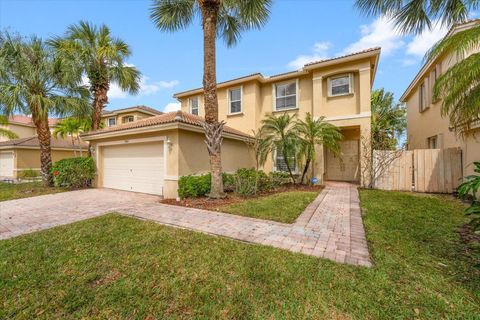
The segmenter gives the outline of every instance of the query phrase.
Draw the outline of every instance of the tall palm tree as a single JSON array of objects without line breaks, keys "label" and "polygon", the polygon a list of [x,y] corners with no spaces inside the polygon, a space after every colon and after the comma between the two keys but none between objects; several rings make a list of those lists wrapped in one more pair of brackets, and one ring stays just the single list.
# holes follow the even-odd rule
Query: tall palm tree
[{"label": "tall palm tree", "polygon": [[221,152],[222,137],[224,122],[218,122],[218,107],[216,73],[216,36],[222,37],[228,46],[234,46],[238,41],[242,32],[254,28],[259,28],[265,24],[269,16],[272,0],[154,0],[151,9],[151,18],[159,30],[173,32],[185,28],[193,22],[196,16],[200,17],[203,30],[204,56],[204,65],[203,84],[205,103],[205,122],[204,127],[207,147],[209,154],[212,179],[210,197],[215,198],[223,197]]},{"label": "tall palm tree", "polygon": [[[299,154],[304,158],[305,163],[300,182],[302,184],[307,173],[311,163],[314,163],[316,156],[316,147],[320,145],[336,154],[338,154],[340,150],[339,142],[343,136],[337,127],[325,121],[325,117],[320,117],[316,120],[307,112],[305,120],[298,119],[295,124],[294,129],[300,139],[300,149]],[[314,174],[314,167],[312,164],[312,177]]]},{"label": "tall palm tree", "polygon": [[[462,58],[438,78],[434,86],[434,99],[442,97],[442,116],[449,116],[450,124],[458,133],[467,133],[473,122],[480,120],[480,53],[470,53],[474,50],[478,50],[480,43],[480,26],[475,26],[470,29],[464,30],[440,40],[425,56],[425,60],[431,60],[441,55],[446,56],[454,53]],[[370,15],[382,14],[392,17],[396,25],[402,32],[418,34],[426,29],[430,29],[437,22],[444,26],[449,27],[466,21],[470,13],[474,11],[480,7],[480,1],[474,0],[356,0],[356,6],[363,12]],[[466,59],[462,59],[467,54],[471,54]]]},{"label": "tall palm tree", "polygon": [[7,126],[8,124],[8,117],[4,116],[5,115],[0,115],[0,132],[0,137],[5,137],[8,139],[13,139],[18,138],[18,135],[12,131],[5,128],[2,128],[1,126]]},{"label": "tall palm tree", "polygon": [[41,172],[43,181],[46,186],[51,186],[53,181],[51,171],[51,135],[48,120],[49,114],[62,115],[78,113],[89,109],[88,100],[88,92],[85,87],[80,86],[81,78],[76,69],[75,65],[68,60],[56,57],[53,51],[48,48],[41,39],[33,37],[27,40],[3,32],[0,36],[0,113],[7,116],[17,112],[31,114],[40,145]]},{"label": "tall palm tree", "polygon": [[98,27],[87,22],[81,21],[76,25],[70,25],[64,37],[54,37],[47,42],[60,54],[76,60],[81,66],[81,71],[87,76],[89,83],[89,88],[93,98],[92,105],[92,130],[100,129],[102,111],[108,102],[108,92],[112,83],[117,84],[123,91],[127,91],[131,94],[135,94],[139,91],[141,74],[135,67],[127,64],[126,59],[130,57],[131,51],[129,47],[125,42],[118,38],[113,37],[109,28],[104,25]]},{"label": "tall palm tree", "polygon": [[387,92],[382,88],[373,91],[371,95],[371,107],[372,115],[371,120],[372,142],[372,150],[392,150],[396,149],[400,137],[404,132],[406,128],[406,110],[402,105],[394,103],[393,92]]},{"label": "tall palm tree", "polygon": [[75,117],[70,117],[62,120],[56,125],[52,134],[56,138],[59,136],[64,139],[67,137],[70,137],[74,151],[76,157],[75,141],[77,141],[79,146],[80,156],[83,156],[83,152],[80,141],[80,133],[88,132],[91,125],[91,121]]},{"label": "tall palm tree", "polygon": [[277,116],[270,114],[263,120],[261,130],[264,135],[264,143],[270,146],[268,149],[282,154],[288,172],[293,183],[295,184],[295,178],[293,173],[298,149],[298,137],[294,125],[294,120],[297,115],[290,115],[287,113]]}]

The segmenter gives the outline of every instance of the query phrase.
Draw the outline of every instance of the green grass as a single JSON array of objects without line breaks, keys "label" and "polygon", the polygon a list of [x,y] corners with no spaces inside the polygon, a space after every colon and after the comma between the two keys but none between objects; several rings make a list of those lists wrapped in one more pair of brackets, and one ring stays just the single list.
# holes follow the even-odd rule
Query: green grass
[{"label": "green grass", "polygon": [[0,201],[4,201],[16,199],[36,196],[61,192],[68,191],[64,188],[50,187],[45,187],[42,182],[32,182],[16,184],[0,182]]},{"label": "green grass", "polygon": [[219,208],[220,211],[234,214],[262,219],[271,220],[286,223],[293,223],[304,210],[315,198],[318,194],[317,192],[295,191],[289,191],[253,199],[248,199],[242,202],[226,205]]},{"label": "green grass", "polygon": [[277,319],[320,319],[325,318],[348,319],[477,319],[480,312],[480,291],[479,272],[464,255],[455,229],[465,221],[461,205],[444,197],[439,197],[379,191],[361,191],[361,199],[366,215],[364,220],[374,267],[369,268],[346,265],[265,246],[251,245],[236,241],[168,227],[113,214],[0,242],[0,319],[30,319],[34,318],[55,319],[89,318],[94,319],[196,318]]}]

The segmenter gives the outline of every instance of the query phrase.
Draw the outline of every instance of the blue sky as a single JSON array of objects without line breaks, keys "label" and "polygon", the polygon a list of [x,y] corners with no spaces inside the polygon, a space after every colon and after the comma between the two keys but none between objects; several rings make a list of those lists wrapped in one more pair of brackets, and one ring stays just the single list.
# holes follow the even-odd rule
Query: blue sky
[{"label": "blue sky", "polygon": [[[401,36],[393,27],[389,20],[381,17],[364,17],[354,8],[353,1],[277,0],[273,4],[270,21],[263,29],[245,33],[237,46],[229,49],[219,40],[217,50],[217,80],[222,81],[257,72],[270,75],[298,69],[304,63],[357,51],[376,46],[382,46],[382,53],[374,87],[393,91],[397,100],[421,67],[423,54],[432,44],[446,33],[446,29],[439,26],[418,36]],[[35,34],[43,38],[63,34],[68,25],[84,20],[97,24],[105,24],[109,26],[113,34],[127,42],[131,47],[133,53],[128,62],[139,68],[143,75],[141,92],[136,96],[129,96],[114,86],[109,92],[110,102],[107,109],[114,109],[143,104],[162,110],[174,110],[177,106],[172,93],[201,86],[202,74],[202,33],[198,21],[182,32],[164,33],[156,29],[148,17],[151,1],[131,0],[0,0],[0,29],[7,29],[26,35]]]}]

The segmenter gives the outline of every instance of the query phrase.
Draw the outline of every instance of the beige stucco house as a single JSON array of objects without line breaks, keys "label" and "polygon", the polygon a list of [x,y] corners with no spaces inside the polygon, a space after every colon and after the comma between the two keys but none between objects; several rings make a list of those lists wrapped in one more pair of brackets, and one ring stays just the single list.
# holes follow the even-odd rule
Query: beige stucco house
[{"label": "beige stucco house", "polygon": [[[324,116],[330,122],[341,128],[344,138],[341,143],[342,151],[341,158],[319,148],[319,156],[315,164],[319,178],[324,179],[361,182],[361,153],[369,154],[368,150],[362,150],[360,139],[370,136],[370,95],[381,48],[374,48],[357,53],[308,64],[300,70],[268,77],[256,74],[224,82],[218,84],[219,118],[226,121],[222,151],[222,164],[225,172],[232,172],[241,167],[255,167],[254,155],[249,145],[252,140],[252,130],[257,130],[267,113],[297,113],[300,118],[309,112],[315,117]],[[204,113],[202,88],[179,92],[175,96],[181,103],[181,111],[157,115],[131,122],[109,126],[97,131],[82,135],[83,140],[91,143],[98,168],[97,186],[162,195],[167,198],[177,198],[178,180],[183,175],[204,173],[209,171],[209,159],[205,144],[202,125]],[[275,153],[263,168],[267,171],[282,170],[282,158]]]},{"label": "beige stucco house", "polygon": [[[447,56],[443,55],[425,63],[399,100],[407,104],[407,141],[408,149],[426,149],[461,148],[462,154],[463,175],[468,175],[473,173],[473,161],[480,161],[480,123],[469,131],[466,136],[460,136],[454,132],[453,128],[450,126],[448,117],[442,117],[441,112],[442,100],[433,101],[432,97],[432,93],[435,81],[446,70],[458,61],[457,55],[453,55]],[[455,26],[448,32],[447,36],[459,31],[464,30],[480,23],[480,20],[473,20],[467,23]]]}]

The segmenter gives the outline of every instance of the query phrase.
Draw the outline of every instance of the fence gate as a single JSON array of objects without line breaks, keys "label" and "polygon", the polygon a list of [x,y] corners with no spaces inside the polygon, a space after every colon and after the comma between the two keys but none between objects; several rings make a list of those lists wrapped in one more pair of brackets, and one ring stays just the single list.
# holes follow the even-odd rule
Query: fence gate
[{"label": "fence gate", "polygon": [[446,149],[416,149],[412,151],[393,151],[375,150],[373,159],[374,187],[379,189],[388,190],[411,191],[437,193],[452,193],[462,181],[462,156],[460,148],[448,148]]}]

